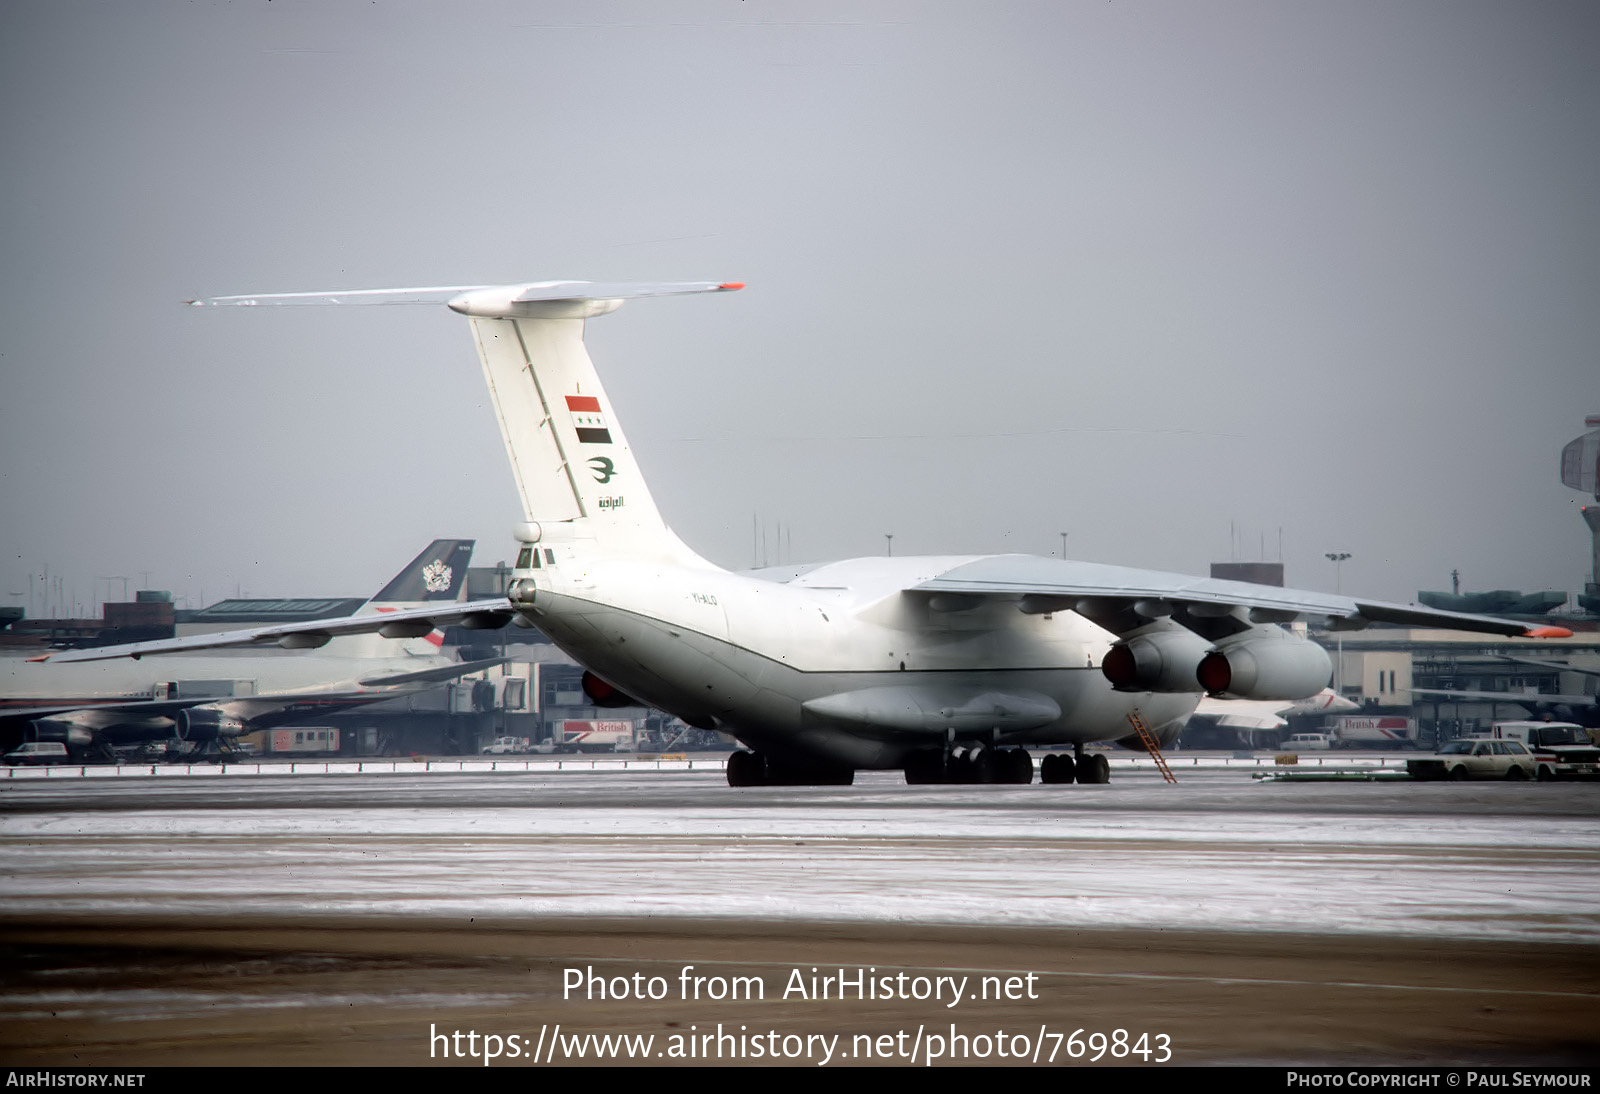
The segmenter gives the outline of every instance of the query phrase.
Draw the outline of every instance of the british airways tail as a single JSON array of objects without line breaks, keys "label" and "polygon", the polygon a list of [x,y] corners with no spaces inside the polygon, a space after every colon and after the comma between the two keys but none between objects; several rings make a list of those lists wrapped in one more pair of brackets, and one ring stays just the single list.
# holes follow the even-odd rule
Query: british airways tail
[{"label": "british airways tail", "polygon": [[[465,595],[469,566],[475,545],[475,540],[440,539],[434,541],[356,611],[355,615],[370,615],[457,601]],[[373,635],[345,636],[334,640],[336,648],[328,652],[351,657],[392,657],[397,654],[432,655],[440,653],[444,633],[425,621],[407,625],[397,624],[389,629],[389,638]],[[398,646],[391,638],[405,639]]]},{"label": "british airways tail", "polygon": [[368,612],[376,610],[378,605],[417,605],[460,599],[464,590],[468,569],[475,545],[475,540],[440,539],[433,542],[380,590],[362,610]]},{"label": "british airways tail", "polygon": [[524,543],[571,544],[573,551],[642,558],[677,564],[709,566],[677,538],[662,520],[586,349],[583,338],[586,320],[614,312],[628,298],[732,291],[744,287],[734,282],[645,283],[603,283],[560,281],[501,286],[469,286],[226,297],[197,302],[204,305],[280,305],[442,302],[469,319],[527,523],[518,532]]}]

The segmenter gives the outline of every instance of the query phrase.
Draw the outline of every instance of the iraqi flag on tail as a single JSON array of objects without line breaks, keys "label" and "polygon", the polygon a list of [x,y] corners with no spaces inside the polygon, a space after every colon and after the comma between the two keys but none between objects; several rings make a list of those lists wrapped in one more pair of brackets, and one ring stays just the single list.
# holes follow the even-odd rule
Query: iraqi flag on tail
[{"label": "iraqi flag on tail", "polygon": [[574,424],[578,440],[582,443],[611,443],[611,436],[605,422],[598,398],[591,396],[567,395],[565,399]]}]

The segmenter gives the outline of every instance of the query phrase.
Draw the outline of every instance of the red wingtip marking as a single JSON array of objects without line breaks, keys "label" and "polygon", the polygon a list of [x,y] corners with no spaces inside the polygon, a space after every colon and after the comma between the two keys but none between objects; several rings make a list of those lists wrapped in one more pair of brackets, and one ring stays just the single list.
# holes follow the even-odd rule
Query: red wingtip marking
[{"label": "red wingtip marking", "polygon": [[1543,638],[1561,638],[1572,637],[1572,632],[1568,629],[1557,626],[1544,625],[1525,629],[1524,637]]},{"label": "red wingtip marking", "polygon": [[738,282],[722,283],[718,286],[720,290],[727,291],[734,291],[743,289],[746,283]]},{"label": "red wingtip marking", "polygon": [[27,658],[26,661],[33,663],[40,663],[48,661],[52,655],[50,654],[36,656]]}]

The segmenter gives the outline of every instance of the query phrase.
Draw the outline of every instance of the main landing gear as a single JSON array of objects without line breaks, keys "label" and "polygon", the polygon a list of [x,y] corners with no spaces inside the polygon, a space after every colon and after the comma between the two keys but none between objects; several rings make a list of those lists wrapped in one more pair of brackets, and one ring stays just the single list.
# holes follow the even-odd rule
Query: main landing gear
[{"label": "main landing gear", "polygon": [[1082,784],[1104,784],[1110,781],[1109,761],[1105,755],[1097,753],[1085,755],[1080,747],[1075,747],[1075,755],[1057,754],[1047,755],[1040,763],[1041,782],[1049,784],[1069,784],[1075,782]]},{"label": "main landing gear", "polygon": [[777,760],[762,753],[740,749],[730,754],[726,769],[728,785],[736,787],[759,786],[799,786],[803,785],[846,786],[853,784],[854,769],[822,764],[798,764]]},{"label": "main landing gear", "polygon": [[1031,754],[1020,748],[995,749],[981,745],[966,745],[945,750],[931,749],[918,751],[908,758],[905,769],[905,776],[907,784],[1029,784],[1033,781],[1034,766]]}]

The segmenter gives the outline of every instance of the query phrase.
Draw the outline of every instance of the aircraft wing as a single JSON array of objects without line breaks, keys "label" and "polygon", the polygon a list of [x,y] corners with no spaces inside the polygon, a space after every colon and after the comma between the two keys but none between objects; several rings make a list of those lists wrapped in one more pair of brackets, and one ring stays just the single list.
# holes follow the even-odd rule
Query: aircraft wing
[{"label": "aircraft wing", "polygon": [[1291,707],[1292,703],[1282,703],[1216,699],[1209,697],[1203,697],[1193,713],[1198,716],[1215,719],[1217,724],[1229,728],[1260,730],[1276,729],[1287,725],[1287,720],[1277,712]]},{"label": "aircraft wing", "polygon": [[1497,655],[1499,659],[1509,662],[1562,672],[1568,672],[1595,677],[1600,677],[1600,669],[1594,669],[1557,662],[1528,658],[1524,658],[1506,655]]},{"label": "aircraft wing", "polygon": [[49,655],[48,660],[57,663],[112,659],[230,647],[277,644],[290,648],[316,648],[333,637],[376,633],[391,637],[413,637],[436,628],[459,624],[472,629],[494,629],[508,624],[516,613],[505,597],[464,602],[442,602],[436,605],[328,620],[316,620],[78,650],[65,651]]},{"label": "aircraft wing", "polygon": [[416,671],[375,676],[292,692],[267,692],[255,695],[194,697],[163,699],[112,699],[102,702],[77,701],[24,708],[8,708],[0,712],[4,720],[31,720],[71,714],[76,716],[73,720],[86,725],[117,722],[132,717],[161,717],[204,706],[248,714],[247,708],[272,709],[286,704],[357,700],[373,701],[395,697],[404,691],[406,685],[423,685],[452,679],[506,663],[510,658],[499,657],[433,667]]},{"label": "aircraft wing", "polygon": [[395,687],[401,685],[427,683],[444,681],[507,663],[510,657],[498,657],[467,662],[461,662],[415,671],[361,678],[356,682],[365,687]]},{"label": "aircraft wing", "polygon": [[1144,619],[1181,613],[1197,618],[1217,618],[1243,608],[1251,622],[1286,622],[1297,618],[1324,617],[1334,630],[1355,629],[1377,622],[1527,637],[1568,637],[1571,633],[1563,628],[1329,594],[1092,563],[1020,555],[987,557],[959,565],[907,591],[916,594],[1017,599],[1020,610],[1031,615],[1072,609],[1099,622],[1131,613]]},{"label": "aircraft wing", "polygon": [[1521,693],[1461,690],[1453,689],[1432,689],[1412,687],[1408,689],[1412,694],[1426,696],[1433,699],[1500,702],[1531,707],[1559,705],[1570,706],[1590,706],[1600,701],[1596,696],[1584,694]]}]

